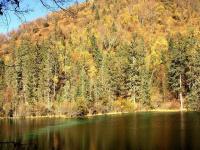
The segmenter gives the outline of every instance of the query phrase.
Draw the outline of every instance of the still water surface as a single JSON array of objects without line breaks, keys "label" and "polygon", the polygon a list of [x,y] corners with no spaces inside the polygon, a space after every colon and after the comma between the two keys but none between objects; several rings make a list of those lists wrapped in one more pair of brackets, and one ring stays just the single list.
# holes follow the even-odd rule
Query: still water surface
[{"label": "still water surface", "polygon": [[34,150],[103,150],[200,150],[200,113],[195,112],[179,113],[165,113],[148,112],[144,113],[137,113],[120,115],[110,116],[100,116],[91,118],[79,119],[28,119],[6,120],[0,120],[0,150],[23,150],[27,149]]}]

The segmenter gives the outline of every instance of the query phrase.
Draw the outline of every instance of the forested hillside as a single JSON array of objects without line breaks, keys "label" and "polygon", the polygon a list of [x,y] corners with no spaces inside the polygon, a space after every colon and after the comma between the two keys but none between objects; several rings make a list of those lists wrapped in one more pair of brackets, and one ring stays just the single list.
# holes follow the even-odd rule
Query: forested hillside
[{"label": "forested hillside", "polygon": [[168,109],[175,109],[184,108],[190,110],[200,110],[200,103],[200,4],[199,0],[107,0],[93,0],[81,4],[77,4],[69,8],[75,14],[73,17],[69,16],[63,11],[54,12],[44,18],[40,18],[32,22],[21,25],[18,29],[0,37],[0,116],[26,116],[49,115],[80,115],[111,112],[118,112],[155,109],[159,108]]}]

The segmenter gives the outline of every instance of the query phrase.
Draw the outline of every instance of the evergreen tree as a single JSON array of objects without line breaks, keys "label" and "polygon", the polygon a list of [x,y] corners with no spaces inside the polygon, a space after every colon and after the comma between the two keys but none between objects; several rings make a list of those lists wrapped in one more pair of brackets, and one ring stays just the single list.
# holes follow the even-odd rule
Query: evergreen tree
[{"label": "evergreen tree", "polygon": [[95,20],[100,20],[99,10],[96,8],[95,11],[96,9],[95,16]]},{"label": "evergreen tree", "polygon": [[97,68],[100,68],[102,61],[102,55],[100,50],[97,44],[97,40],[95,36],[93,34],[90,38],[92,52],[93,58],[94,56],[94,61],[96,62]]},{"label": "evergreen tree", "polygon": [[121,46],[115,51],[117,52],[110,52],[108,58],[110,60],[108,64],[108,70],[110,78],[110,85],[115,98],[114,99],[118,98],[119,97],[126,97],[126,87],[125,83],[126,81],[126,77],[125,70],[127,66],[127,60],[125,51],[126,51],[123,46]]},{"label": "evergreen tree", "polygon": [[3,60],[1,58],[0,61],[0,106],[3,100],[3,91],[5,87],[5,65]]},{"label": "evergreen tree", "polygon": [[186,101],[187,107],[188,109],[197,110],[199,110],[200,108],[199,102],[200,100],[200,46],[199,48],[200,41],[191,34],[188,38],[189,38],[188,47],[190,51],[189,58],[189,67],[187,73],[187,82],[188,88],[187,93],[188,91],[187,99],[187,103]]},{"label": "evergreen tree", "polygon": [[149,74],[147,70],[146,71],[145,63],[146,51],[143,40],[141,37],[137,36],[137,34],[134,34],[133,37],[132,41],[130,45],[127,49],[127,54],[128,64],[126,70],[127,77],[126,80],[127,89],[130,93],[130,95],[134,103],[137,101],[140,102],[144,103],[149,104],[150,99],[149,94],[149,85],[150,87]]},{"label": "evergreen tree", "polygon": [[169,70],[169,77],[168,82],[169,80],[169,85],[171,89],[174,93],[177,99],[179,97],[181,105],[181,109],[183,109],[183,96],[186,96],[187,88],[187,79],[188,61],[188,57],[187,53],[188,47],[187,43],[188,43],[187,39],[184,37],[183,37],[180,36],[175,39],[171,39],[169,43],[169,47],[171,54],[171,62]]}]

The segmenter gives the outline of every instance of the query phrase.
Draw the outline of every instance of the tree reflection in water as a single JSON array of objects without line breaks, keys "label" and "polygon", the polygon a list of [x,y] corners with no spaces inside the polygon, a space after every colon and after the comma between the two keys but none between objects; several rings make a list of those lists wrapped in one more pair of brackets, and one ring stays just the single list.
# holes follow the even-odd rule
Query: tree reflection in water
[{"label": "tree reflection in water", "polygon": [[[37,149],[42,150],[112,150],[147,150],[151,149],[162,150],[175,149],[196,150],[200,149],[200,145],[199,141],[200,137],[200,113],[191,112],[185,113],[152,113],[137,113],[113,116],[102,116],[89,119],[51,119],[23,120],[1,120],[0,123],[1,130],[0,131],[0,140],[4,143],[0,143],[0,149],[4,150],[9,149],[9,150],[16,149],[28,149],[33,150]],[[5,143],[9,141],[11,143]]]}]

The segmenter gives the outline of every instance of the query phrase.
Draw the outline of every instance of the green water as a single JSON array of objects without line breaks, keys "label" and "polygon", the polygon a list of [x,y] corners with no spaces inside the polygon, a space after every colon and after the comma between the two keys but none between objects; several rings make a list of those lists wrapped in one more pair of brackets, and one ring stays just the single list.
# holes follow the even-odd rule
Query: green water
[{"label": "green water", "polygon": [[27,119],[5,120],[0,120],[0,150],[24,150],[28,149],[33,150],[37,149],[42,150],[200,150],[200,113],[195,112],[179,113],[163,113],[149,112],[147,113],[138,113],[110,116],[103,116],[81,119]]}]

